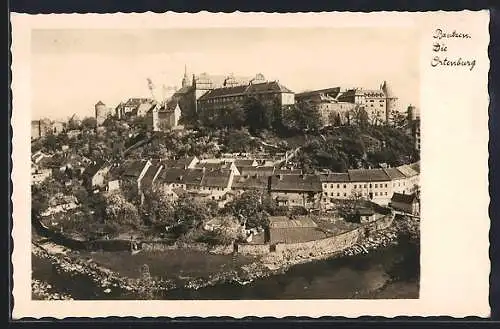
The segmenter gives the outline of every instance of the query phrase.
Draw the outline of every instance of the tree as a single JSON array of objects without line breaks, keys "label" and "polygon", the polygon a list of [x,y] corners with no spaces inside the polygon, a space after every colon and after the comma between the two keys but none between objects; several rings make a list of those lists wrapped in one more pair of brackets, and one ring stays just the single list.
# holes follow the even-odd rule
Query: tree
[{"label": "tree", "polygon": [[137,208],[131,203],[127,201],[124,197],[119,194],[112,194],[104,196],[105,206],[105,220],[117,223],[122,225],[136,227],[141,224]]},{"label": "tree", "polygon": [[145,193],[144,194],[144,201],[141,207],[141,212],[149,224],[158,225],[169,226],[173,225],[173,207],[168,197],[163,189],[159,189],[155,190],[151,190]]},{"label": "tree", "polygon": [[245,114],[246,120],[246,125],[248,126],[251,133],[255,134],[260,131],[271,127],[272,117],[271,110],[267,108],[264,104],[257,99],[253,97],[248,97],[245,101],[243,106]]},{"label": "tree", "polygon": [[226,147],[228,152],[234,153],[237,152],[246,152],[250,151],[256,147],[256,144],[249,133],[245,130],[235,130],[228,133],[224,139],[224,144]]},{"label": "tree", "polygon": [[307,132],[311,132],[315,133],[320,129],[322,124],[321,117],[317,108],[309,104],[304,102],[300,102],[286,111],[283,117],[284,125],[289,129],[293,131]]},{"label": "tree", "polygon": [[263,202],[262,204],[263,197],[261,193],[256,191],[247,191],[230,202],[226,206],[226,211],[230,212],[234,216],[239,219],[242,224],[249,228],[255,228],[264,227],[268,225],[268,219],[267,215],[264,211]]},{"label": "tree", "polygon": [[82,127],[86,130],[91,130],[96,128],[97,126],[97,122],[96,118],[92,117],[87,117],[82,120]]},{"label": "tree", "polygon": [[328,118],[328,123],[332,126],[336,127],[341,125],[342,123],[342,121],[339,113],[335,111],[334,111],[332,112],[331,112]]},{"label": "tree", "polygon": [[181,235],[186,233],[192,229],[197,227],[208,220],[209,216],[208,217],[209,211],[203,203],[197,201],[192,198],[183,196],[177,200],[174,206],[173,214],[172,218],[175,226],[174,225],[173,231],[178,234]]}]

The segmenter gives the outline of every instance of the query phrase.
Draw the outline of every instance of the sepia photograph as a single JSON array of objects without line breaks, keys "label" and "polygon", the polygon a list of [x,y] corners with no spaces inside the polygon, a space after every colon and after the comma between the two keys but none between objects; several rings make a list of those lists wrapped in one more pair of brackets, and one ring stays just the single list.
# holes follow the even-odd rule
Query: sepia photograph
[{"label": "sepia photograph", "polygon": [[138,317],[309,317],[488,316],[489,273],[488,116],[488,12],[463,12],[387,13],[207,13],[40,15],[12,14],[12,270],[13,318],[134,316]]},{"label": "sepia photograph", "polygon": [[420,127],[419,94],[418,50],[419,40],[415,28],[210,28],[206,29],[64,30],[33,30],[32,35],[31,201],[32,221],[32,296],[33,300],[180,299],[419,299],[420,245]]}]

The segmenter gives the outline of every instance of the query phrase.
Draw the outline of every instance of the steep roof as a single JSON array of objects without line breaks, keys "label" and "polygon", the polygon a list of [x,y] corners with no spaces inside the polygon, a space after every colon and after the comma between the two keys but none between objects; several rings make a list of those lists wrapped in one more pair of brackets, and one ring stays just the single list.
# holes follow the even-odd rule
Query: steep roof
[{"label": "steep roof", "polygon": [[347,173],[330,173],[328,174],[322,174],[319,176],[321,181],[326,183],[330,182],[335,183],[340,183],[349,182],[349,174]]},{"label": "steep roof", "polygon": [[175,183],[176,183],[180,184],[185,183],[185,178],[188,176],[189,172],[188,174],[189,169],[179,168],[167,168],[163,170],[162,171],[160,175],[160,180],[168,184]]},{"label": "steep roof", "polygon": [[145,103],[152,103],[156,102],[152,99],[150,98],[129,98],[126,102],[122,104],[123,106],[132,107],[137,107]]},{"label": "steep roof", "polygon": [[389,177],[383,169],[350,169],[352,170],[348,170],[349,178],[351,182],[363,182],[368,181],[366,182],[374,181],[372,182],[379,181],[387,181],[391,179]]},{"label": "steep roof", "polygon": [[235,176],[233,180],[232,187],[232,189],[243,189],[241,190],[250,189],[263,190],[267,190],[269,182],[269,177],[267,176],[251,176],[247,177],[241,176]]},{"label": "steep roof", "polygon": [[396,168],[401,172],[401,173],[407,177],[412,177],[418,175],[418,174],[419,173],[414,170],[408,165],[403,165]]},{"label": "steep roof", "polygon": [[277,168],[279,169],[275,169],[274,174],[279,175],[277,174],[288,175],[300,175],[302,174],[302,170],[300,169],[295,169]]},{"label": "steep roof", "polygon": [[396,202],[410,204],[414,202],[416,198],[416,195],[414,194],[402,194],[394,192],[392,197],[391,200],[391,202]]},{"label": "steep roof", "polygon": [[105,162],[105,161],[100,160],[102,161],[97,161],[89,166],[90,167],[87,167],[83,173],[83,177],[88,178],[90,178],[94,176],[100,169],[104,167],[106,163]]},{"label": "steep roof", "polygon": [[135,177],[135,178],[139,177],[147,162],[147,160],[132,160],[125,164],[125,169],[123,175],[127,177]]},{"label": "steep roof", "polygon": [[200,97],[199,100],[203,100],[220,97],[236,95],[249,95],[265,93],[293,93],[291,90],[276,81],[271,82],[251,83],[252,84],[219,88],[215,88],[210,90]]},{"label": "steep roof", "polygon": [[228,186],[230,179],[231,175],[231,171],[229,170],[219,170],[215,171],[205,172],[202,179],[201,186],[215,187],[219,187],[224,188]]},{"label": "steep roof", "polygon": [[265,176],[269,176],[273,175],[275,168],[272,166],[260,166],[256,167],[252,166],[243,166],[241,167],[237,167],[238,170],[241,176],[250,175]]},{"label": "steep roof", "polygon": [[303,228],[308,227],[316,227],[318,226],[311,218],[302,216],[295,219],[291,219],[285,216],[269,216],[269,228],[295,228],[299,227]]},{"label": "steep roof", "polygon": [[412,164],[409,165],[411,169],[418,173],[420,173],[420,162],[419,161]]},{"label": "steep roof", "polygon": [[148,189],[152,187],[154,179],[157,174],[162,168],[161,166],[152,164],[154,165],[149,166],[141,181],[141,185],[144,189]]},{"label": "steep roof", "polygon": [[335,97],[339,95],[340,91],[340,87],[336,87],[332,88],[329,88],[317,90],[307,91],[299,93],[297,93],[295,97],[298,99],[302,98],[306,98],[317,95],[322,94],[333,94],[332,97]]},{"label": "steep roof", "polygon": [[235,167],[249,167],[253,166],[253,165],[256,161],[253,159],[238,159],[234,160]]},{"label": "steep roof", "polygon": [[314,175],[273,175],[271,178],[271,191],[286,191],[309,192],[321,192],[322,188],[321,183],[318,176]]},{"label": "steep roof", "polygon": [[401,173],[397,168],[385,168],[382,170],[384,170],[391,180],[394,180],[403,179],[407,177]]},{"label": "steep roof", "polygon": [[186,170],[186,176],[182,179],[184,179],[185,184],[189,185],[200,186],[204,175],[202,170],[191,169],[187,169],[189,170]]}]

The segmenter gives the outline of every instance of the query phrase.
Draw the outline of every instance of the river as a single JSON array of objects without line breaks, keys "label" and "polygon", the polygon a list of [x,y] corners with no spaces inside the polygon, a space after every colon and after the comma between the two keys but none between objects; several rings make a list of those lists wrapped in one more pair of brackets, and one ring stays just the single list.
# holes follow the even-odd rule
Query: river
[{"label": "river", "polygon": [[[369,254],[318,261],[294,266],[284,274],[256,280],[246,285],[231,283],[221,284],[196,290],[184,289],[177,289],[166,292],[154,299],[218,300],[229,299],[348,299],[356,298],[377,299],[403,298],[407,299],[418,298],[419,288],[419,263],[418,248],[410,244],[402,244],[370,252]],[[75,299],[140,299],[138,297],[116,288],[110,293],[105,293],[101,287],[97,286],[90,280],[84,277],[67,277],[63,274],[56,273],[50,263],[43,259],[34,256],[33,261],[33,278],[49,283],[55,291],[69,294]]]}]

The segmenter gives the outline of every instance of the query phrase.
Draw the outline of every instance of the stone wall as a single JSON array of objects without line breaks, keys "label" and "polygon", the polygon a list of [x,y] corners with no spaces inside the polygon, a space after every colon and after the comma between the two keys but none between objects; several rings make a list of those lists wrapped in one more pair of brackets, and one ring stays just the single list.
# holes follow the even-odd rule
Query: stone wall
[{"label": "stone wall", "polygon": [[245,255],[251,255],[253,256],[262,255],[266,254],[270,252],[270,245],[268,244],[238,244],[238,253]]},{"label": "stone wall", "polygon": [[359,239],[375,232],[389,227],[392,223],[394,215],[387,215],[378,220],[361,226],[356,229],[341,234],[336,236],[326,238],[302,243],[284,244],[276,244],[274,248],[268,244],[238,244],[238,253],[248,255],[264,255],[273,251],[284,255],[289,254],[300,257],[309,257],[318,256],[324,254],[329,254],[341,251],[350,247],[357,243]]}]

